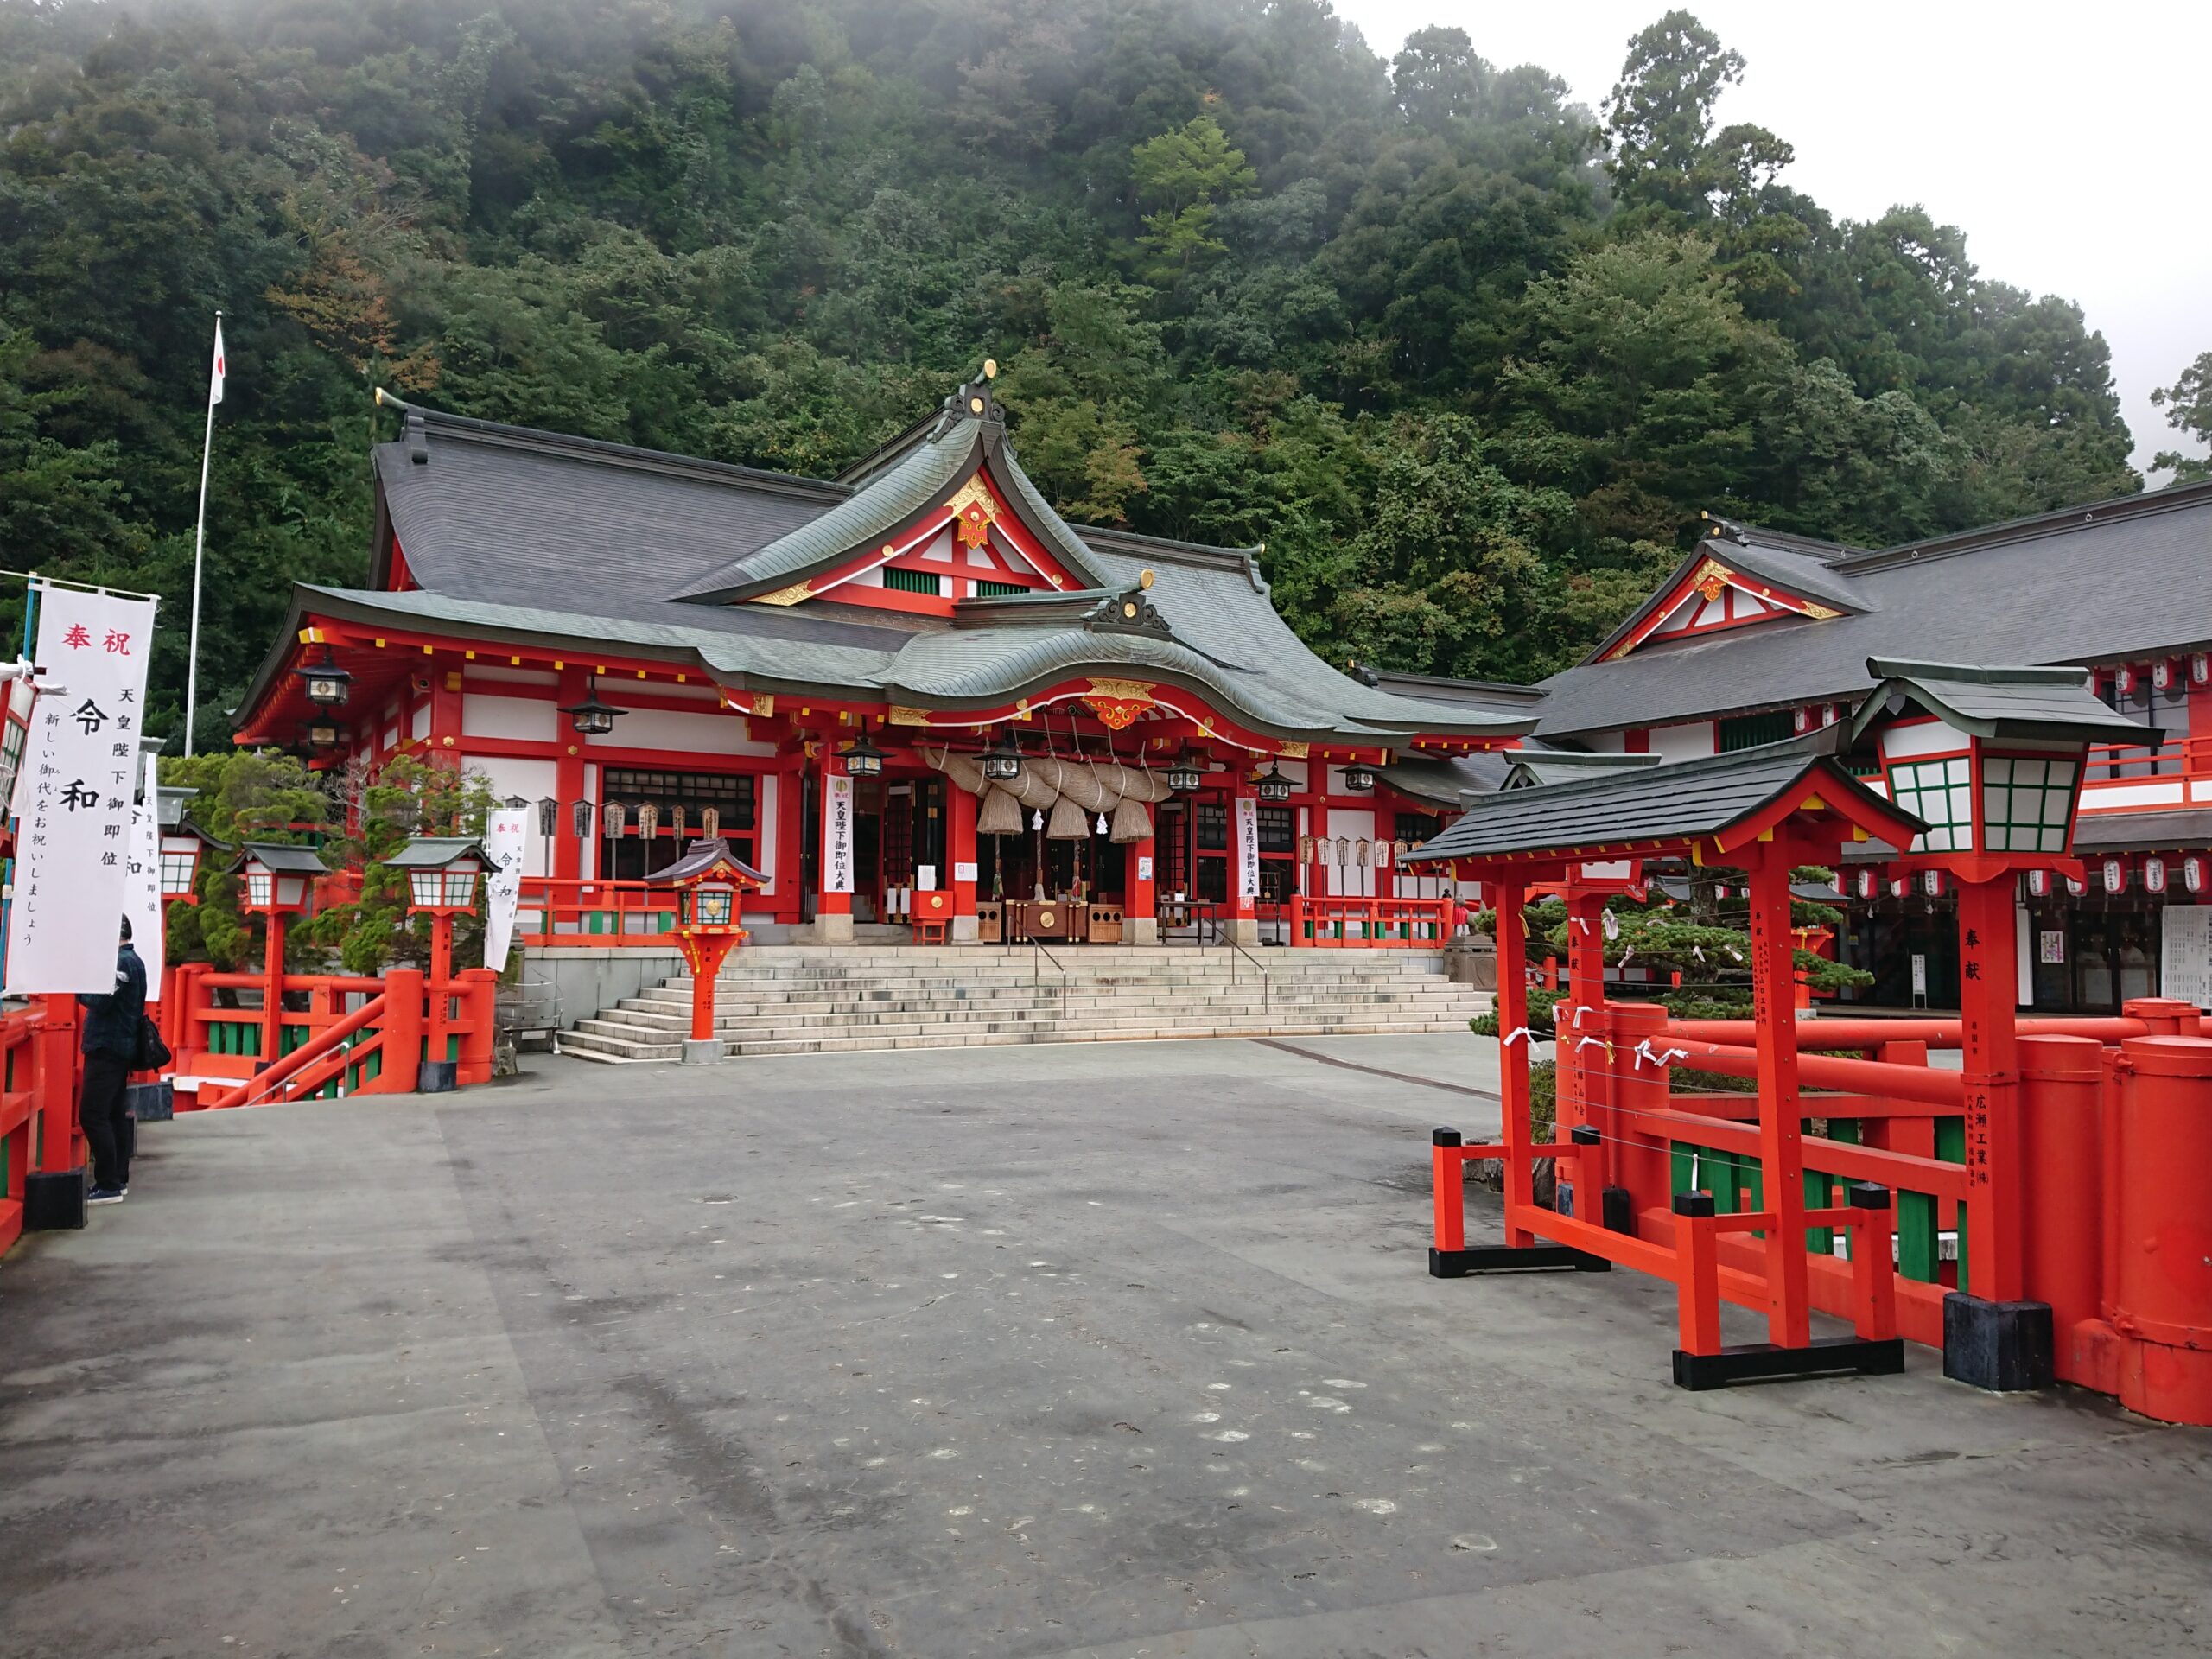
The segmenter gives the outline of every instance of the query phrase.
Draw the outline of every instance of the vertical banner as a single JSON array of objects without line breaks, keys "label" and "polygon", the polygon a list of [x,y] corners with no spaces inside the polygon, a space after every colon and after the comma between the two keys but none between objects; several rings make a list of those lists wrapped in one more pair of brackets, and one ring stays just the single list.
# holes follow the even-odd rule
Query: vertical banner
[{"label": "vertical banner", "polygon": [[502,807],[492,810],[487,816],[485,848],[492,865],[486,874],[487,906],[483,966],[496,973],[505,972],[519,899],[531,809]]},{"label": "vertical banner", "polygon": [[128,862],[128,901],[124,909],[132,922],[135,950],[145,965],[149,982],[149,996],[158,999],[165,957],[165,910],[162,901],[156,809],[150,803],[133,808]]},{"label": "vertical banner", "polygon": [[128,902],[133,810],[146,669],[156,601],[41,586],[36,661],[46,682],[36,703],[16,803],[20,820],[14,899],[10,915],[6,991],[10,995],[108,991],[114,985],[114,942]]},{"label": "vertical banner", "polygon": [[1257,800],[1249,796],[1235,798],[1239,899],[1256,900],[1260,893],[1260,856],[1257,823]]},{"label": "vertical banner", "polygon": [[823,879],[821,891],[826,893],[851,893],[854,890],[854,781],[849,776],[840,774],[825,777],[823,814]]}]

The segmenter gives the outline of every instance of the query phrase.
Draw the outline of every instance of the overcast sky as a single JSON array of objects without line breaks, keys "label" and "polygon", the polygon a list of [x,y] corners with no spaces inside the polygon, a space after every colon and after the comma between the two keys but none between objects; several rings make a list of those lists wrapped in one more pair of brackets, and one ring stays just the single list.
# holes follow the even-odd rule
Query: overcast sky
[{"label": "overcast sky", "polygon": [[[2148,397],[2212,345],[2212,216],[2202,206],[2206,64],[2212,61],[2212,6],[2202,0],[2110,0],[2092,8],[2029,0],[2002,5],[1955,0],[1863,0],[1819,5],[1764,0],[1694,0],[1688,9],[1748,60],[1745,80],[1723,96],[1717,118],[1763,124],[1796,147],[1796,164],[1783,176],[1839,218],[1871,219],[1895,203],[1915,203],[1967,232],[1969,255],[1984,274],[2031,291],[2073,299],[2107,340],[2139,466],[2181,441]],[[1575,97],[1599,110],[1617,78],[1629,38],[1669,9],[1663,0],[1579,0],[1548,5],[1480,3],[1474,0],[1334,0],[1386,61],[1412,30],[1436,23],[1465,29],[1479,54],[1501,67],[1535,61],[1568,81]]]}]

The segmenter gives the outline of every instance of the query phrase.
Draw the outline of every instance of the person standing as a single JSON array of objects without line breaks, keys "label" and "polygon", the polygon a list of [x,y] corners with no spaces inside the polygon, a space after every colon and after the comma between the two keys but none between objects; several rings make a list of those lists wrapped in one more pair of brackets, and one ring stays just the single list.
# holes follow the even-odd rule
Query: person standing
[{"label": "person standing", "polygon": [[78,1001],[86,1009],[80,1046],[85,1058],[79,1119],[93,1156],[93,1185],[87,1201],[93,1205],[119,1202],[127,1195],[131,1132],[126,1120],[127,1084],[137,1054],[147,992],[147,971],[133,947],[131,923],[126,916],[121,920],[114,989],[106,995],[79,994]]}]

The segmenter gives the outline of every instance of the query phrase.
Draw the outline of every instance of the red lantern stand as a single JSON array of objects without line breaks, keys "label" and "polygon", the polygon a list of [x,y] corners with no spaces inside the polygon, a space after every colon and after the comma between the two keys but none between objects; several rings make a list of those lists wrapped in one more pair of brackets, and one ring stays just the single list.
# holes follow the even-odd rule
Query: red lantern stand
[{"label": "red lantern stand", "polygon": [[740,920],[739,901],[743,893],[760,892],[767,883],[767,876],[736,858],[724,841],[695,840],[680,859],[650,879],[653,885],[674,889],[677,903],[677,941],[692,978],[692,1025],[682,1057],[683,1064],[709,1064],[722,1058],[722,1047],[715,1034],[715,986],[721,968],[729,951],[748,937]]},{"label": "red lantern stand", "polygon": [[243,876],[242,912],[264,916],[265,926],[262,1029],[256,1071],[274,1064],[281,1056],[285,932],[289,918],[304,913],[312,899],[315,879],[330,873],[313,849],[300,845],[245,842],[232,871]]},{"label": "red lantern stand", "polygon": [[[435,1091],[487,1080],[491,1074],[492,1026],[497,976],[480,967],[455,976],[452,964],[454,922],[456,916],[474,912],[485,871],[495,865],[488,852],[472,836],[416,836],[385,861],[386,868],[404,872],[410,884],[409,916],[427,915],[431,920],[430,958],[419,1080],[423,1091]],[[385,1064],[398,1065],[402,1077],[414,1057],[395,1053]],[[456,1022],[453,1006],[456,996],[463,1001],[461,1019]]]},{"label": "red lantern stand", "polygon": [[[1923,827],[1854,779],[1831,755],[1752,752],[1671,767],[1663,785],[1633,775],[1491,796],[1427,845],[1418,862],[1451,861],[1455,878],[1481,880],[1497,902],[1503,1141],[1471,1147],[1448,1128],[1432,1135],[1435,1235],[1429,1270],[1439,1278],[1529,1268],[1602,1271],[1617,1263],[1667,1278],[1677,1285],[1680,1333],[1674,1379],[1694,1389],[1755,1379],[1901,1370],[1885,1187],[1855,1182],[1846,1205],[1808,1207],[1803,1172],[1789,904],[1792,867],[1835,861],[1842,842],[1878,837],[1904,845]],[[1637,861],[1662,857],[1749,868],[1762,1200],[1755,1209],[1719,1214],[1711,1192],[1677,1192],[1657,1225],[1640,1229],[1636,1198],[1668,1193],[1669,1149],[1665,1126],[1638,1127],[1645,1110],[1665,1118],[1667,1057],[1610,1039],[1620,1014],[1602,1001],[1602,897],[1633,882]],[[1524,900],[1533,887],[1564,890],[1570,912],[1570,1001],[1554,1013],[1561,1050],[1554,1138],[1537,1144],[1530,1128]],[[1853,1237],[1852,1337],[1811,1337],[1807,1229],[1845,1229]],[[1465,1240],[1464,1165],[1469,1158],[1503,1160],[1505,1243],[1470,1247]],[[1768,1341],[1730,1347],[1720,1341],[1719,1306],[1724,1300],[1764,1313]],[[1555,1159],[1567,1197],[1557,1211],[1534,1202],[1534,1168],[1538,1157]],[[1755,1235],[1755,1255],[1724,1247],[1724,1235]]]}]

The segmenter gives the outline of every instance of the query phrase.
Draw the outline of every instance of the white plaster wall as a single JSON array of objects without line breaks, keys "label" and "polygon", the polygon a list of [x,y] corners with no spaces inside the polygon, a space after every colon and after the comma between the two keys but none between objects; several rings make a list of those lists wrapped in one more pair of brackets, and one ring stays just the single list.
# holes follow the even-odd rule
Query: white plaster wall
[{"label": "white plaster wall", "polygon": [[[587,738],[587,747],[612,747],[665,751],[671,767],[679,766],[683,757],[691,753],[772,755],[774,746],[749,741],[746,718],[733,713],[712,712],[690,713],[656,709],[634,709],[617,720],[614,732],[607,738]],[[606,700],[619,704],[619,695],[610,690]]]},{"label": "white plaster wall", "polygon": [[1661,756],[1663,761],[1674,761],[1710,756],[1715,753],[1715,727],[1713,721],[1700,721],[1652,728],[1649,734],[1649,751]]},{"label": "white plaster wall", "polygon": [[462,736],[548,741],[557,740],[562,718],[554,704],[549,700],[465,691],[462,700]]},{"label": "white plaster wall", "polygon": [[[493,794],[502,802],[517,795],[530,802],[525,841],[524,874],[541,875],[550,873],[545,861],[547,844],[537,830],[537,802],[557,795],[557,763],[552,760],[498,757],[472,757],[467,760],[468,769],[483,774]],[[556,835],[566,836],[573,833],[569,803],[560,802],[556,810]]]},{"label": "white plaster wall", "polygon": [[[1324,865],[1327,894],[1333,896],[1370,896],[1376,891],[1374,867],[1340,867],[1334,861],[1332,848],[1331,859]],[[1327,811],[1327,834],[1332,840],[1341,838],[1373,840],[1376,814],[1371,810],[1331,808]]]}]

